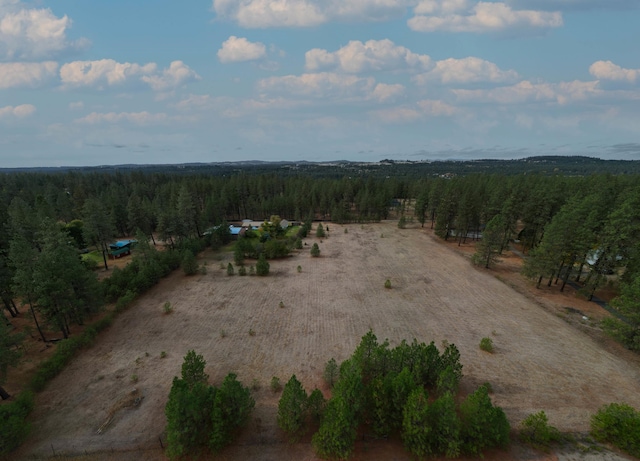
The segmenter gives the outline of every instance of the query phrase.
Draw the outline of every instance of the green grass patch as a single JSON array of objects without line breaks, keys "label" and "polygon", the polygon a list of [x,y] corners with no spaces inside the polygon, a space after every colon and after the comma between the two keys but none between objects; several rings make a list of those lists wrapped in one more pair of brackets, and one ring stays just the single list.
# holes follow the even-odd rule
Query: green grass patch
[{"label": "green grass patch", "polygon": [[104,262],[103,257],[101,252],[97,250],[95,250],[88,253],[82,254],[81,256],[82,260],[89,260],[93,261],[99,265],[104,264]]},{"label": "green grass patch", "polygon": [[298,231],[300,228],[300,226],[290,226],[287,230],[285,236],[288,237],[293,237],[297,236]]}]

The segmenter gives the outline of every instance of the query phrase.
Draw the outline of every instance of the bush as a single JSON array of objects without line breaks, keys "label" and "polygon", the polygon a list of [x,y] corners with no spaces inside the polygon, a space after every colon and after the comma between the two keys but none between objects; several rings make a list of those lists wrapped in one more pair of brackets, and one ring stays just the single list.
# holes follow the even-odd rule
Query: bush
[{"label": "bush", "polygon": [[321,238],[325,237],[326,235],[325,231],[321,223],[319,223],[317,228],[316,231],[316,237]]},{"label": "bush", "polygon": [[270,265],[266,260],[264,254],[261,254],[256,265],[256,274],[259,276],[265,276],[269,274],[270,266]]},{"label": "bush", "polygon": [[591,419],[591,433],[594,438],[601,442],[608,442],[635,457],[640,457],[640,412],[626,404],[612,403],[602,407]]},{"label": "bush", "polygon": [[0,455],[6,455],[16,448],[25,440],[29,433],[31,426],[27,419],[33,408],[34,403],[33,401],[34,397],[32,392],[26,391],[22,391],[16,399],[10,402],[0,405]]},{"label": "bush", "polygon": [[299,264],[297,267],[297,272],[300,273],[302,272],[302,268]]},{"label": "bush", "polygon": [[229,276],[233,276],[234,274],[234,268],[232,264],[233,263],[228,263],[227,268],[227,275]]},{"label": "bush", "polygon": [[520,438],[525,443],[542,450],[547,450],[552,443],[558,442],[562,439],[558,429],[548,424],[548,419],[544,411],[541,411],[530,415],[522,421],[521,426]]},{"label": "bush", "polygon": [[190,250],[186,249],[183,253],[181,265],[183,270],[186,275],[192,275],[196,274],[198,269],[198,265],[194,253]]},{"label": "bush", "polygon": [[480,344],[479,346],[481,350],[491,353],[493,353],[494,350],[493,343],[492,339],[488,337],[485,337],[481,339]]},{"label": "bush", "polygon": [[238,274],[241,276],[245,276],[247,275],[247,271],[245,267],[246,266],[240,266],[238,270]]},{"label": "bush", "polygon": [[317,257],[320,255],[320,251],[319,247],[317,243],[314,243],[310,251],[311,256],[313,257]]},{"label": "bush", "polygon": [[163,313],[167,315],[173,312],[173,308],[172,304],[168,301],[164,303],[163,308]]},{"label": "bush", "polygon": [[392,287],[391,283],[389,279],[387,279],[384,284],[384,287],[387,289],[391,289]]},{"label": "bush", "polygon": [[277,392],[281,390],[283,388],[282,387],[281,383],[278,377],[274,376],[273,376],[270,383],[270,387],[273,392]]}]

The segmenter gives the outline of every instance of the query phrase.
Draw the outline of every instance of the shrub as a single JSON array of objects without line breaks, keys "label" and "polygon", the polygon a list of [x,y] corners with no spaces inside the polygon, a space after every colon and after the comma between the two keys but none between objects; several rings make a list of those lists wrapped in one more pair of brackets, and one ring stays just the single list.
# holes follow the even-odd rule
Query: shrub
[{"label": "shrub", "polygon": [[485,337],[481,339],[480,344],[479,346],[481,350],[491,353],[493,353],[494,350],[493,343],[492,339],[488,337]]},{"label": "shrub", "polygon": [[256,274],[259,276],[265,276],[269,274],[270,266],[270,265],[266,260],[264,254],[261,254],[256,265]]},{"label": "shrub", "polygon": [[173,312],[173,308],[172,304],[168,301],[164,303],[163,308],[163,312],[166,316],[167,315]]},{"label": "shrub", "polygon": [[311,256],[313,257],[317,257],[320,255],[320,251],[319,247],[317,243],[314,243],[310,251]]},{"label": "shrub", "polygon": [[326,235],[325,231],[321,223],[319,223],[317,228],[316,231],[316,237],[321,238],[325,237]]},{"label": "shrub", "polygon": [[167,357],[167,353],[165,351],[161,351],[160,356],[160,358],[165,358]]},{"label": "shrub", "polygon": [[249,275],[253,276],[254,274],[255,276],[255,267],[254,265],[250,265],[249,270]]},{"label": "shrub", "polygon": [[271,389],[274,393],[279,391],[283,388],[282,387],[281,383],[278,377],[274,376],[273,376],[270,383],[270,387]]},{"label": "shrub", "polygon": [[31,426],[27,419],[33,408],[34,403],[33,401],[34,397],[32,392],[24,391],[13,401],[0,405],[0,434],[3,434],[0,438],[0,455],[4,455],[9,453],[20,445],[26,438],[29,433]]},{"label": "shrub", "polygon": [[591,417],[591,433],[594,438],[601,442],[608,442],[635,457],[640,457],[640,412],[626,404],[613,403],[601,407],[596,414]]},{"label": "shrub", "polygon": [[348,228],[345,228],[344,231],[345,234],[349,233],[348,232]]},{"label": "shrub", "polygon": [[387,279],[384,284],[384,286],[387,290],[388,289],[392,288],[391,281],[388,279]]},{"label": "shrub", "polygon": [[303,247],[303,244],[301,238],[297,238],[294,245],[295,249],[300,249],[300,251]]},{"label": "shrub", "polygon": [[249,335],[251,336],[255,336],[256,334],[256,332],[252,329],[249,330]]},{"label": "shrub", "polygon": [[181,265],[183,270],[186,275],[192,275],[196,274],[198,269],[198,265],[194,253],[190,250],[186,249],[183,253]]},{"label": "shrub", "polygon": [[297,267],[297,272],[300,273],[302,272],[302,268],[299,264]]},{"label": "shrub", "polygon": [[234,274],[234,268],[232,264],[232,263],[229,262],[227,266],[227,275],[229,276],[233,276]]},{"label": "shrub", "polygon": [[280,308],[284,308],[285,306],[283,301],[280,301],[279,306]]},{"label": "shrub", "polygon": [[238,274],[241,276],[245,276],[247,275],[247,271],[245,267],[246,266],[240,266],[238,270]]},{"label": "shrub", "polygon": [[522,441],[538,449],[547,450],[552,443],[558,442],[562,439],[558,429],[548,424],[548,419],[544,411],[541,411],[530,415],[522,421],[521,426],[520,437]]}]

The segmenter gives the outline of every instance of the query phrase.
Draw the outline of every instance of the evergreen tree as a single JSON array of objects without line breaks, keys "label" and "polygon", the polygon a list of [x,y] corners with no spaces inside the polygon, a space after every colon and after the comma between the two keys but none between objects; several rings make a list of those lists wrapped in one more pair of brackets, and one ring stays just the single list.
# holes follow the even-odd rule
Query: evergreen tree
[{"label": "evergreen tree", "polygon": [[319,247],[317,243],[314,243],[310,251],[311,256],[314,257],[319,257],[320,253],[320,251]]},{"label": "evergreen tree", "polygon": [[287,433],[291,441],[297,440],[304,430],[305,419],[308,399],[307,394],[295,375],[292,376],[285,386],[278,405],[278,410],[277,421],[280,428]]},{"label": "evergreen tree", "polygon": [[503,247],[505,220],[499,213],[488,222],[482,234],[482,239],[476,245],[476,252],[473,256],[474,262],[479,265],[484,265],[485,268],[489,268],[492,264],[496,263]]},{"label": "evergreen tree", "polygon": [[265,276],[269,274],[270,266],[264,255],[265,254],[260,254],[260,255],[256,264],[256,274],[259,276]]}]

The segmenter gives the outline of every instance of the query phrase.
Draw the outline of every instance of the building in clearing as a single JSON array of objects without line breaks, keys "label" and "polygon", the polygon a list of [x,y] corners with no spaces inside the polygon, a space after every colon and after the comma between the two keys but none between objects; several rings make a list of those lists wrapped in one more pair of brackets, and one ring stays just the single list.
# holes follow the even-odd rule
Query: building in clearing
[{"label": "building in clearing", "polygon": [[116,242],[109,245],[109,256],[113,259],[118,258],[125,255],[129,255],[131,253],[131,249],[137,244],[137,240],[120,240]]}]

